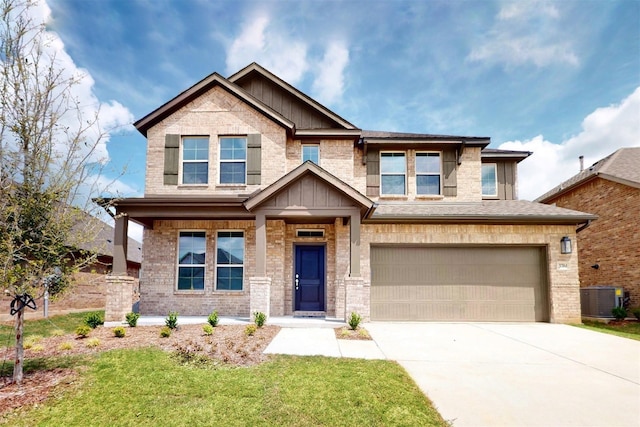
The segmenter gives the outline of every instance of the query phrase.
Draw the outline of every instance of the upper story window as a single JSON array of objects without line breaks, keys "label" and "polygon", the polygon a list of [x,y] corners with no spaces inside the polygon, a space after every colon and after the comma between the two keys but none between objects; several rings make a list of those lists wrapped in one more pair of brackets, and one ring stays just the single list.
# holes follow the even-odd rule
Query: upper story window
[{"label": "upper story window", "polygon": [[209,137],[184,137],[182,140],[182,184],[208,184],[208,178]]},{"label": "upper story window", "polygon": [[380,191],[381,195],[406,195],[406,169],[405,152],[380,152]]},{"label": "upper story window", "polygon": [[441,195],[441,157],[439,152],[418,152],[416,155],[416,162],[415,166],[416,170],[416,194],[421,195]]},{"label": "upper story window", "polygon": [[206,251],[206,233],[199,231],[179,232],[178,257],[178,269],[177,290],[204,290],[205,265]]},{"label": "upper story window", "polygon": [[244,262],[244,233],[241,231],[219,231],[217,235],[216,277],[216,290],[228,290],[239,291],[243,290]]},{"label": "upper story window", "polygon": [[302,147],[302,162],[311,161],[319,166],[319,145],[315,144],[303,144]]},{"label": "upper story window", "polygon": [[497,164],[493,163],[482,163],[482,196],[497,196]]},{"label": "upper story window", "polygon": [[247,142],[247,137],[222,137],[220,140],[220,169],[219,184],[246,184],[246,178]]}]

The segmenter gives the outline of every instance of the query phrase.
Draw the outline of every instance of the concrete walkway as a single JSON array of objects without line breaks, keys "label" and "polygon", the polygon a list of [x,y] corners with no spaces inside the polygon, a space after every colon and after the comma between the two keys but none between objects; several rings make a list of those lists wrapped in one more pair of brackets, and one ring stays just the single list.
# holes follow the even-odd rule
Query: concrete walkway
[{"label": "concrete walkway", "polygon": [[444,418],[453,422],[454,427],[507,426],[555,426],[640,427],[640,342],[566,325],[538,323],[509,324],[459,323],[372,323],[365,325],[385,356],[400,363],[434,404]]}]

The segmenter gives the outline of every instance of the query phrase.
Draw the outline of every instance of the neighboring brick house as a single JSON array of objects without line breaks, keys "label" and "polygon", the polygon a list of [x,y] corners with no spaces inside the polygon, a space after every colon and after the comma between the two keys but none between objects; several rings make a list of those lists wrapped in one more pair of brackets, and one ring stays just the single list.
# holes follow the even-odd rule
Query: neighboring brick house
[{"label": "neighboring brick house", "polygon": [[[134,124],[147,139],[145,197],[116,200],[116,239],[123,243],[128,219],[145,226],[140,308],[143,315],[165,315],[173,309],[183,315],[206,315],[216,309],[220,315],[248,317],[258,310],[272,316],[323,316],[344,319],[354,311],[371,320],[476,320],[580,322],[577,252],[561,253],[560,242],[563,237],[575,240],[576,227],[596,217],[589,214],[517,199],[517,164],[531,153],[488,149],[490,138],[366,131],[357,127],[255,63],[226,78],[214,72]],[[126,310],[128,279],[123,269],[114,268],[106,317],[120,321]]]},{"label": "neighboring brick house", "polygon": [[640,147],[634,148],[623,148],[604,158],[538,198],[537,201],[566,208],[587,211],[597,215],[599,219],[578,233],[580,283],[582,287],[597,286],[614,286],[621,287],[630,294],[632,307],[640,307]]},{"label": "neighboring brick house", "polygon": [[[49,304],[49,315],[59,314],[69,312],[89,310],[104,310],[106,305],[106,276],[112,272],[114,253],[114,228],[100,220],[87,215],[87,220],[92,222],[91,231],[94,236],[92,240],[85,243],[81,248],[97,254],[96,261],[75,274],[73,287],[68,290],[63,296],[55,300],[51,300]],[[129,303],[129,312],[133,303],[138,297],[138,280],[142,257],[142,244],[131,238],[128,238],[128,253],[126,265],[127,276],[134,278],[131,282],[132,287],[132,299]],[[11,319],[9,309],[12,298],[4,294],[0,299],[0,320],[7,321]],[[42,317],[44,313],[44,299],[40,296],[36,301],[37,310],[25,310],[26,318],[35,318]]]}]

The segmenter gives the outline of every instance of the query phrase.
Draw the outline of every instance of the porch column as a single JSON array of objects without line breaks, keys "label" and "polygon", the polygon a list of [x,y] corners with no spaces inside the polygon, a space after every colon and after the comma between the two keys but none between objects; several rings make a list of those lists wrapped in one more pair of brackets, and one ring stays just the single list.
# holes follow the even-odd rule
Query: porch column
[{"label": "porch column", "polygon": [[352,213],[350,217],[350,277],[360,277],[360,211]]},{"label": "porch column", "polygon": [[112,274],[116,276],[127,276],[127,254],[128,232],[128,215],[121,213],[115,217],[113,259]]},{"label": "porch column", "polygon": [[265,214],[261,212],[257,212],[255,221],[256,227],[256,270],[255,275],[258,277],[266,277],[267,242],[266,239],[266,219]]}]

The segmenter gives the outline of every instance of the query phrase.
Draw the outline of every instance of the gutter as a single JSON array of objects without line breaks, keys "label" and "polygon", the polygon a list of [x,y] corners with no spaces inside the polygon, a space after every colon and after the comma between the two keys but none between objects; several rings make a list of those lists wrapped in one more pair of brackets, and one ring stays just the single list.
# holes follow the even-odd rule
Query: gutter
[{"label": "gutter", "polygon": [[589,227],[592,221],[593,220],[589,219],[579,227],[576,230],[576,234],[577,234],[585,229]]}]

